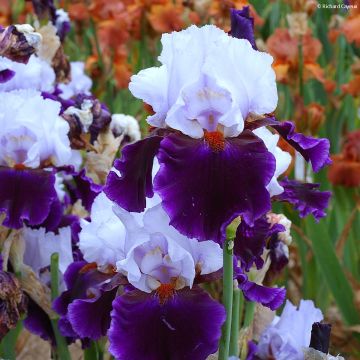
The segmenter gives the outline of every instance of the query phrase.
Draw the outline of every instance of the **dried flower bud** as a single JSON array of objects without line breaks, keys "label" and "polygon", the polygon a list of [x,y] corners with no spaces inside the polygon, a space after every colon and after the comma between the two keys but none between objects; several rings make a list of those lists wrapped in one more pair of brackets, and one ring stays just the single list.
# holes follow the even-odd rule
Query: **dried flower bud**
[{"label": "dried flower bud", "polygon": [[21,316],[26,311],[27,299],[21,290],[20,285],[18,281],[13,274],[4,271],[0,271],[0,340],[6,335],[8,331],[15,327]]},{"label": "dried flower bud", "polygon": [[110,128],[113,133],[115,137],[122,137],[122,145],[136,141],[140,140],[141,136],[139,124],[137,120],[133,117],[128,115],[120,114],[113,114],[111,120]]},{"label": "dried flower bud", "polygon": [[55,72],[56,76],[56,82],[61,83],[66,83],[70,81],[71,79],[71,66],[67,56],[65,54],[62,46],[60,46],[56,52],[56,53],[52,60],[52,66]]},{"label": "dried flower bud", "polygon": [[297,12],[299,13],[294,13],[286,15],[289,26],[289,30],[290,34],[292,37],[303,36],[307,33],[308,28],[307,19],[307,14],[304,12]]},{"label": "dried flower bud", "polygon": [[10,60],[22,63],[27,63],[31,55],[35,53],[40,45],[42,38],[41,34],[35,32],[33,28],[27,24],[22,25],[11,25],[4,29],[0,29],[0,55],[9,58]]},{"label": "dried flower bud", "polygon": [[[78,149],[83,149],[87,147],[92,148],[92,144],[96,141],[101,132],[106,131],[111,121],[111,115],[107,108],[98,100],[90,96],[84,95],[83,94],[74,99],[74,105],[67,108],[61,116],[69,123],[70,127],[69,137],[73,148]],[[90,141],[86,141],[88,137]]]},{"label": "dried flower bud", "polygon": [[57,35],[57,30],[54,25],[49,22],[48,24],[38,29],[38,31],[42,36],[42,42],[37,54],[41,58],[50,64],[55,56],[61,44],[59,37]]}]

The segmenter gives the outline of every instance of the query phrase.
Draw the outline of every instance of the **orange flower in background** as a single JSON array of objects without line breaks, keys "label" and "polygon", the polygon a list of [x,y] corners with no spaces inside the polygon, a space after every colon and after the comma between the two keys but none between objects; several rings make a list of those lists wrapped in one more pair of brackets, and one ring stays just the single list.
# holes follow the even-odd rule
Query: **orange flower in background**
[{"label": "orange flower in background", "polygon": [[161,33],[176,31],[183,29],[185,24],[182,18],[184,11],[184,7],[180,4],[175,4],[171,2],[165,5],[156,5],[152,6],[149,14],[146,15],[152,27],[156,32]]},{"label": "orange flower in background", "polygon": [[342,87],[342,90],[347,93],[355,97],[356,97],[360,96],[360,75],[356,75],[348,84],[344,84]]},{"label": "orange flower in background", "polygon": [[126,49],[123,48],[119,48],[113,59],[114,72],[114,76],[117,88],[127,88],[132,74],[132,69],[131,64],[128,63],[127,54]]},{"label": "orange flower in background", "polygon": [[314,135],[316,135],[320,127],[325,120],[325,108],[321,104],[314,102],[308,104],[304,104],[304,99],[296,94],[294,97],[294,113],[293,118],[295,121],[297,130],[301,132],[309,132]]},{"label": "orange flower in background", "polygon": [[0,23],[2,26],[6,26],[10,25],[11,12],[11,8],[10,3],[8,0],[0,0]]},{"label": "orange flower in background", "polygon": [[[286,82],[293,81],[298,78],[299,54],[299,41],[296,37],[292,37],[288,29],[284,28],[279,28],[267,39],[267,47],[269,52],[275,59],[273,66],[277,76],[277,80],[281,82]],[[316,62],[316,61],[322,50],[322,46],[319,40],[313,37],[311,33],[309,32],[302,37],[302,42],[305,79],[311,78],[315,78],[321,82],[325,81],[321,67]]]},{"label": "orange flower in background", "polygon": [[335,185],[342,185],[348,187],[356,187],[360,185],[360,130],[357,130],[348,134],[342,150],[341,154],[333,155],[332,157],[333,163],[329,170],[328,176],[331,183]]},{"label": "orange flower in background", "polygon": [[341,27],[341,30],[349,42],[354,42],[358,47],[360,44],[360,5],[358,0],[354,0],[350,1],[351,6],[352,5],[357,5],[356,9],[355,7],[350,8],[349,17],[347,17]]},{"label": "orange flower in background", "polygon": [[89,10],[88,12],[88,7],[85,1],[81,1],[77,2],[72,2],[67,6],[67,10],[69,14],[70,19],[77,22],[81,22],[89,19],[90,15]]}]

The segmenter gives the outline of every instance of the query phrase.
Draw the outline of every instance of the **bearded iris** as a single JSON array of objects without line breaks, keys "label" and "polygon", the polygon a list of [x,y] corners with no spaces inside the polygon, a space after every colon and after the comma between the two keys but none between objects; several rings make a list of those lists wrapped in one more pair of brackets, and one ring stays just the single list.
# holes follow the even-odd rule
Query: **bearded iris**
[{"label": "bearded iris", "polygon": [[[86,260],[97,261],[98,266],[94,263],[78,262],[70,265],[65,276],[68,289],[55,302],[55,308],[61,315],[60,327],[64,336],[96,339],[108,333],[110,341],[110,351],[117,359],[142,359],[145,355],[148,359],[189,358],[202,360],[217,349],[221,326],[225,318],[225,312],[222,306],[215,301],[199,287],[198,283],[215,274],[222,266],[222,251],[219,245],[212,241],[199,242],[195,239],[186,238],[169,225],[169,218],[158,203],[141,214],[132,214],[120,208],[113,208],[114,204],[101,193],[93,204],[91,222],[83,221],[79,245]],[[96,320],[90,315],[95,312],[98,314]]]},{"label": "bearded iris", "polygon": [[14,90],[14,91],[2,93],[0,101],[2,124],[0,132],[0,210],[6,214],[4,225],[13,228],[20,228],[25,220],[30,225],[36,225],[42,223],[48,215],[52,204],[57,198],[55,187],[55,176],[51,167],[67,164],[70,160],[72,153],[67,135],[69,129],[68,124],[59,117],[60,104],[54,101],[43,99],[38,91],[31,90]]},{"label": "bearded iris", "polygon": [[[274,112],[277,104],[277,95],[274,71],[271,66],[272,58],[267,54],[254,50],[247,40],[234,38],[215,27],[210,25],[199,28],[193,26],[181,32],[162,35],[163,50],[159,58],[161,66],[144,70],[133,76],[129,87],[131,92],[151,106],[155,113],[146,120],[155,128],[148,137],[124,148],[122,159],[115,161],[115,168],[120,172],[120,176],[115,172],[110,173],[105,190],[109,198],[128,211],[142,212],[146,206],[146,197],[151,198],[156,192],[162,200],[162,205],[170,218],[170,224],[184,235],[202,240],[209,239],[222,243],[225,236],[225,227],[239,215],[250,227],[271,209],[271,196],[282,194],[283,188],[275,179],[288,168],[290,156],[275,146],[279,136],[272,133],[264,127],[272,127],[310,162],[316,172],[328,162],[329,142],[325,139],[314,139],[294,132],[294,126],[289,122],[281,123],[266,114]],[[153,178],[152,167],[154,156],[159,161],[160,167]]]}]

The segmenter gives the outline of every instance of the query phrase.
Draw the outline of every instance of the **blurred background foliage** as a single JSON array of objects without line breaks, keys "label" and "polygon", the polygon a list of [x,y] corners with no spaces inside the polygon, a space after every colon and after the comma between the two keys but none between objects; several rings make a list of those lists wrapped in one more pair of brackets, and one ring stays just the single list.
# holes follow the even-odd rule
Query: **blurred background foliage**
[{"label": "blurred background foliage", "polygon": [[[294,240],[290,248],[290,262],[285,273],[276,278],[276,282],[287,286],[289,299],[296,303],[302,298],[313,299],[326,315],[327,320],[333,324],[333,346],[351,359],[360,358],[360,141],[360,1],[313,0],[213,0],[186,1],[170,0],[64,0],[57,3],[69,13],[73,26],[65,44],[65,52],[71,59],[85,61],[87,71],[94,81],[93,93],[108,105],[112,112],[131,114],[139,119],[143,133],[147,131],[145,119],[152,110],[133,97],[127,89],[130,76],[142,69],[156,64],[161,47],[160,41],[161,33],[181,29],[193,24],[213,23],[228,31],[230,26],[229,9],[234,7],[239,9],[246,5],[251,5],[251,13],[255,20],[255,29],[258,48],[273,55],[278,84],[279,102],[276,113],[277,119],[295,121],[297,128],[304,133],[330,139],[333,164],[315,175],[293,153],[294,161],[288,176],[300,180],[312,179],[321,183],[322,190],[331,190],[333,194],[327,217],[316,223],[312,218],[300,219],[289,207],[278,205],[275,211],[283,213],[293,221],[292,235]],[[11,23],[32,22],[31,2],[0,0],[0,22],[3,26]],[[353,5],[352,9],[346,9],[344,5]]]}]

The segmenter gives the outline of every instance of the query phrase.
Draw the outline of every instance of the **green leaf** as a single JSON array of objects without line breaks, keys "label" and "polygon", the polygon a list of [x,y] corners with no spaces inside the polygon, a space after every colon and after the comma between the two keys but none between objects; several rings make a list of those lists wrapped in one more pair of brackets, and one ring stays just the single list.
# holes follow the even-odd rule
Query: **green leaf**
[{"label": "green leaf", "polygon": [[343,316],[345,322],[349,325],[359,324],[360,318],[353,301],[354,295],[351,287],[336,256],[333,245],[330,240],[325,221],[318,222],[317,224],[313,218],[309,217],[304,221],[305,223],[308,235],[312,241],[314,253],[320,269],[329,288]]}]

